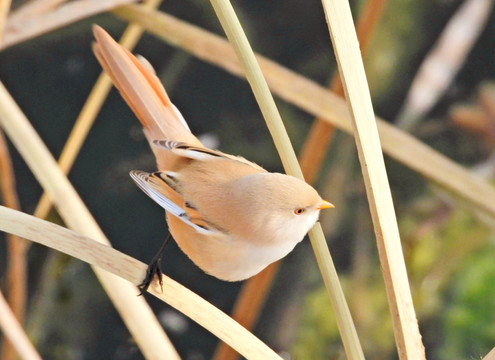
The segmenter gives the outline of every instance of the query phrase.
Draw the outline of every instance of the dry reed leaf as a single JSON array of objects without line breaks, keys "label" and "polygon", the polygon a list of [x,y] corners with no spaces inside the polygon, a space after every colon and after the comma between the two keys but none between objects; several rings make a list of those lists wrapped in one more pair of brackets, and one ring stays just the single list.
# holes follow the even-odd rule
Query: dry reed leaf
[{"label": "dry reed leaf", "polygon": [[449,21],[436,43],[421,65],[415,77],[395,123],[400,127],[406,130],[411,130],[416,124],[433,106],[453,80],[482,31],[490,15],[494,0],[466,0]]},{"label": "dry reed leaf", "polygon": [[79,0],[68,3],[52,11],[35,18],[21,18],[14,21],[8,20],[5,28],[3,40],[0,47],[1,50],[59,28],[93,15],[107,11],[122,5],[138,1],[139,0],[100,0],[96,1]]},{"label": "dry reed leaf", "polygon": [[33,18],[40,16],[46,13],[67,0],[31,0],[13,11],[9,16],[9,22],[15,23],[21,21],[26,21]]},{"label": "dry reed leaf", "polygon": [[332,41],[351,116],[359,158],[361,165],[376,236],[382,270],[384,276],[399,358],[413,360],[425,359],[425,351],[421,338],[414,308],[404,259],[402,251],[400,236],[380,142],[366,76],[359,48],[359,44],[354,27],[349,2],[340,0],[323,0],[322,2]]},{"label": "dry reed leaf", "polygon": [[[10,343],[15,349],[21,358],[27,360],[41,360],[41,356],[37,352],[14,315],[8,305],[2,293],[0,291],[0,328],[5,335],[10,341]],[[0,224],[3,224],[2,219],[0,219]],[[14,209],[9,211],[15,211]]]},{"label": "dry reed leaf", "polygon": [[[60,170],[50,153],[4,86],[0,82],[0,124],[3,128],[44,189],[53,200],[59,213],[66,224],[73,229],[108,245],[109,242],[68,180]],[[140,294],[137,289],[126,281],[98,268],[93,269],[143,354],[148,359],[179,359],[179,357],[155,316],[143,298],[136,295]]]},{"label": "dry reed leaf", "polygon": [[[439,184],[492,217],[495,217],[495,190],[487,183],[472,175],[469,171],[405,132],[377,117],[377,123],[383,150],[389,156]],[[112,11],[125,20],[139,23],[150,32],[170,44],[181,48],[201,59],[220,67],[237,76],[244,77],[243,71],[233,50],[225,39],[162,12],[146,10],[137,5],[129,5]],[[349,112],[344,100],[312,81],[259,55],[257,59],[272,91],[281,98],[315,116],[321,117],[341,130],[352,134],[352,127]]]},{"label": "dry reed leaf", "polygon": [[[86,262],[92,265],[130,285],[136,285],[140,283],[147,269],[147,265],[106,245],[62,227],[26,214],[0,206],[0,230],[15,234],[57,250]],[[155,280],[147,291],[180,311],[227,343],[248,359],[271,359],[282,360],[277,354],[258,339],[224,313],[194,293],[168,277],[163,275],[163,293],[158,283]],[[168,354],[162,353],[157,359],[171,359]],[[146,336],[152,336],[150,329],[142,329]]]}]

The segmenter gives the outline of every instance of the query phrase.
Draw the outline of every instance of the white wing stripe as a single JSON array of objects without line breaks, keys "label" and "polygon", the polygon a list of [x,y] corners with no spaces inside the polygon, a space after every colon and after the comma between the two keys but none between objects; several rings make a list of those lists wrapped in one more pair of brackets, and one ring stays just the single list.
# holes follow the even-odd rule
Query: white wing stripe
[{"label": "white wing stripe", "polygon": [[171,214],[175,216],[193,228],[198,232],[202,234],[210,235],[215,233],[215,231],[209,230],[195,224],[191,222],[189,218],[182,208],[167,198],[162,194],[150,186],[147,181],[148,173],[140,171],[131,171],[130,174],[131,177],[142,191],[146,194],[158,204],[167,211]]}]

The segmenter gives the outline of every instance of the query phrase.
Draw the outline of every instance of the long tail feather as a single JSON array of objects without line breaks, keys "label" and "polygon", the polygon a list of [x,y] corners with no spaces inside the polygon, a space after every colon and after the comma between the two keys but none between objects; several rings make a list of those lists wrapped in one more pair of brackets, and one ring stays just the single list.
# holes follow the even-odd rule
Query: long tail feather
[{"label": "long tail feather", "polygon": [[100,63],[112,80],[124,99],[141,122],[145,129],[149,140],[158,139],[170,139],[200,146],[199,140],[190,132],[181,115],[175,109],[158,78],[132,54],[113,40],[111,36],[99,26],[95,25],[93,30],[96,41],[93,50]]}]

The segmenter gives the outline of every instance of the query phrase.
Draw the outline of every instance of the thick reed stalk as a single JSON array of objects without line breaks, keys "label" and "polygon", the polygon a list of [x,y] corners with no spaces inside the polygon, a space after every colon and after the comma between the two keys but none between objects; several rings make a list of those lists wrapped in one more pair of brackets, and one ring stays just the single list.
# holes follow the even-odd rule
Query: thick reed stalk
[{"label": "thick reed stalk", "polygon": [[[319,117],[315,119],[303,145],[299,158],[302,170],[306,180],[309,184],[314,182],[321,167],[322,162],[335,132],[335,127],[323,118]],[[356,30],[362,54],[366,54],[376,27],[385,7],[387,0],[368,0],[365,4],[356,26]],[[344,90],[338,72],[335,72],[329,87],[332,92],[339,96],[344,97]]]},{"label": "thick reed stalk", "polygon": [[376,235],[381,265],[385,281],[398,352],[401,359],[418,360],[426,358],[413,305],[400,239],[392,198],[388,181],[376,123],[363,64],[348,2],[340,0],[323,0],[322,2],[326,17],[350,112],[359,157],[361,165]]}]

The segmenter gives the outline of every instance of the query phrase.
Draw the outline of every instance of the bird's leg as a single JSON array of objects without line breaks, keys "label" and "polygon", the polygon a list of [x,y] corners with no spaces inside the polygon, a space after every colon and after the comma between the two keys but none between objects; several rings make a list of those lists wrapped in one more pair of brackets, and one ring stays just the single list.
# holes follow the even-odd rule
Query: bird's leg
[{"label": "bird's leg", "polygon": [[170,232],[167,237],[158,251],[148,266],[144,280],[137,286],[140,290],[140,295],[146,292],[156,274],[157,278],[158,276],[158,280],[163,293],[163,286],[161,264],[163,254],[167,246],[170,242],[172,238]]}]

